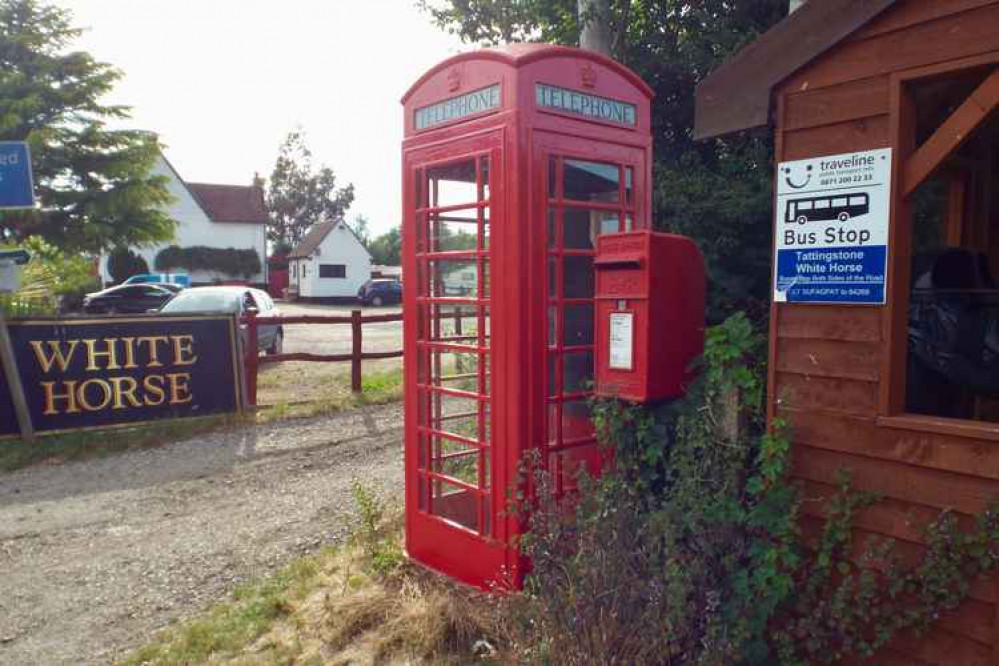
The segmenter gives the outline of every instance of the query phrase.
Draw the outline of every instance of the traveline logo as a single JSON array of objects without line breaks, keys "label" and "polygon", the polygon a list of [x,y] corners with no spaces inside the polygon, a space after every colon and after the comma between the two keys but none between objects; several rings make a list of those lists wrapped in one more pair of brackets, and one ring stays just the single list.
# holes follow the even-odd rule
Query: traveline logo
[{"label": "traveline logo", "polygon": [[415,130],[424,130],[445,123],[499,108],[501,104],[500,85],[496,84],[492,86],[478,90],[431,105],[419,108],[415,112]]},{"label": "traveline logo", "polygon": [[536,104],[538,108],[555,110],[583,116],[590,119],[632,126],[637,125],[637,109],[635,105],[628,103],[596,96],[581,92],[544,84],[536,84]]}]

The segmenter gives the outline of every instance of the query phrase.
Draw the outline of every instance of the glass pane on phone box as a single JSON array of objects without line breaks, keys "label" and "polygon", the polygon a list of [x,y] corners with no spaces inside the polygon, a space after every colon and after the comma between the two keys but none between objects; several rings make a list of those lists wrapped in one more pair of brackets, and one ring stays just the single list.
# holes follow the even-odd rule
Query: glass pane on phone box
[{"label": "glass pane on phone box", "polygon": [[470,485],[478,486],[478,474],[479,452],[478,447],[471,447],[459,442],[455,442],[441,437],[440,444],[440,456],[434,460],[434,471],[464,482]]},{"label": "glass pane on phone box", "polygon": [[[482,431],[479,438],[482,444],[488,446],[491,440],[490,408],[489,403],[487,402],[482,402],[481,409],[483,412],[483,416]],[[488,458],[488,451],[487,453],[487,460]]]},{"label": "glass pane on phone box", "polygon": [[490,174],[489,157],[481,157],[479,161],[481,185],[479,195],[479,200],[481,201],[488,200],[490,192],[489,180]]},{"label": "glass pane on phone box", "polygon": [[477,493],[449,483],[445,481],[434,480],[433,513],[441,517],[452,521],[472,530],[478,530],[478,518]]},{"label": "glass pane on phone box", "polygon": [[620,230],[619,216],[617,213],[607,212],[601,212],[599,215],[599,232],[601,235],[606,234],[618,233]]},{"label": "glass pane on phone box", "polygon": [[439,260],[430,262],[430,274],[429,295],[437,297],[475,298],[478,294],[478,270],[475,261],[461,260]]},{"label": "glass pane on phone box", "polygon": [[433,305],[433,312],[436,319],[435,324],[431,332],[430,339],[470,345],[476,344],[478,333],[478,307],[470,305]]},{"label": "glass pane on phone box", "polygon": [[478,209],[467,209],[431,215],[431,236],[432,242],[431,251],[435,252],[454,251],[473,251],[477,249],[478,241]]},{"label": "glass pane on phone box", "polygon": [[433,406],[434,418],[431,427],[435,430],[471,440],[477,440],[479,435],[478,420],[478,400],[438,393],[433,395],[434,402]]},{"label": "glass pane on phone box", "polygon": [[547,395],[549,397],[558,395],[558,389],[556,380],[557,376],[557,361],[558,355],[554,353],[549,353],[547,357]]},{"label": "glass pane on phone box", "polygon": [[565,307],[563,341],[563,346],[580,346],[593,344],[594,334],[594,306],[590,304],[567,304]]},{"label": "glass pane on phone box", "polygon": [[564,198],[569,200],[584,201],[617,202],[619,198],[619,169],[617,165],[605,164],[579,160],[571,160],[567,159],[564,163],[564,185],[565,189]]},{"label": "glass pane on phone box", "polygon": [[428,187],[430,195],[430,206],[440,207],[472,203],[477,201],[475,160],[470,159],[465,161],[433,167],[427,170]]},{"label": "glass pane on phone box", "polygon": [[594,294],[594,281],[593,258],[589,256],[567,256],[563,258],[564,264],[563,274],[565,298],[592,298]]},{"label": "glass pane on phone box", "polygon": [[572,441],[592,437],[595,431],[592,423],[590,406],[587,400],[574,400],[563,403],[562,426],[562,441]]},{"label": "glass pane on phone box", "polygon": [[563,241],[565,249],[593,249],[596,235],[596,226],[600,217],[607,213],[582,209],[570,209],[564,211]]},{"label": "glass pane on phone box", "polygon": [[590,390],[593,377],[593,368],[594,364],[592,352],[580,352],[578,353],[568,353],[563,355],[563,394],[569,394],[582,393]]}]

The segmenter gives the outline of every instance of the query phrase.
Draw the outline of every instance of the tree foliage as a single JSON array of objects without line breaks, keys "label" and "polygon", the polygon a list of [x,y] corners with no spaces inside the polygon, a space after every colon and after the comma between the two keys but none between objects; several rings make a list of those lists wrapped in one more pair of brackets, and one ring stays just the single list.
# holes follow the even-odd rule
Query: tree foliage
[{"label": "tree foliage", "polygon": [[[705,253],[711,282],[711,319],[717,322],[734,309],[745,309],[756,316],[768,300],[771,246],[772,140],[768,132],[743,134],[696,143],[692,138],[695,85],[739,49],[781,19],[787,12],[787,0],[611,0],[614,56],[641,76],[656,92],[652,110],[654,146],[654,223],[657,228],[691,236]],[[492,44],[518,40],[553,42],[575,46],[579,35],[577,0],[423,0],[422,5],[439,25],[469,42]]]},{"label": "tree foliage", "polygon": [[342,221],[354,198],[354,188],[352,184],[338,189],[336,177],[331,169],[323,165],[316,167],[313,163],[312,154],[301,131],[290,132],[281,146],[268,186],[267,201],[271,219],[267,234],[271,241],[297,244],[312,225],[321,222]]},{"label": "tree foliage", "polygon": [[126,247],[120,246],[111,251],[108,257],[108,271],[113,281],[117,283],[121,283],[134,275],[148,273],[149,269],[148,264],[144,258]]},{"label": "tree foliage", "polygon": [[165,178],[150,175],[160,148],[157,138],[146,132],[109,130],[106,123],[128,118],[129,108],[100,103],[122,74],[110,65],[96,61],[87,53],[68,50],[81,31],[71,26],[70,12],[32,0],[0,0],[0,140],[26,140],[31,150],[36,193],[40,206],[34,210],[0,212],[0,241],[20,242],[35,235],[64,250],[97,252],[118,245],[141,245],[169,239],[175,224],[162,209],[170,200]]},{"label": "tree foliage", "polygon": [[357,215],[354,220],[350,225],[351,228],[358,239],[365,248],[368,248],[371,242],[369,224],[367,217],[363,215]]},{"label": "tree foliage", "polygon": [[373,264],[396,266],[400,265],[401,259],[401,235],[399,227],[394,227],[389,231],[371,240],[368,245],[368,249],[371,255]]}]

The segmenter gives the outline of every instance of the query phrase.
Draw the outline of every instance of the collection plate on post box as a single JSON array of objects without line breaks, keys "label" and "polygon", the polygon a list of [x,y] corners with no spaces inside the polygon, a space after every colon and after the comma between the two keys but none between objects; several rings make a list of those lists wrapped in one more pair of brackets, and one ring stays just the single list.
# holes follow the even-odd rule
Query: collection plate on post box
[{"label": "collection plate on post box", "polygon": [[615,312],[610,314],[609,349],[609,367],[616,370],[634,370],[633,356],[634,344],[634,314],[629,312]]}]

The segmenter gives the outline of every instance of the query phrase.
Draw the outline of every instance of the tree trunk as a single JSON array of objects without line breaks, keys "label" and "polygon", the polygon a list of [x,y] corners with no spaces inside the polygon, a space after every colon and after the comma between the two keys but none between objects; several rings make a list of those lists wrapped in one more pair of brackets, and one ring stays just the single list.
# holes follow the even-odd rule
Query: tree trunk
[{"label": "tree trunk", "polygon": [[613,58],[612,49],[612,38],[610,0],[578,0],[578,13],[581,27],[580,34],[580,47],[586,49],[593,50]]}]

